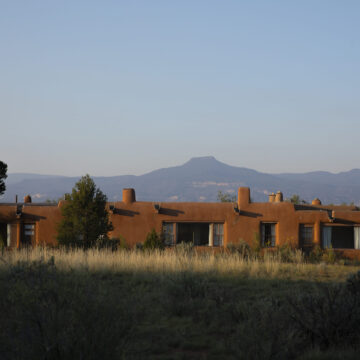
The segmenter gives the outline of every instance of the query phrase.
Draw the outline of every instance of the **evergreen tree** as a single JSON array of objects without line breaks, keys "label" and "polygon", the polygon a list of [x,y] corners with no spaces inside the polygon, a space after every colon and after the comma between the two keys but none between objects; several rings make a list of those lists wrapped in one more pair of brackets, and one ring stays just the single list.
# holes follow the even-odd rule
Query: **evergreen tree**
[{"label": "evergreen tree", "polygon": [[106,207],[107,198],[95,184],[89,175],[85,175],[76,184],[71,194],[65,194],[65,203],[61,208],[63,218],[59,225],[57,239],[60,245],[87,248],[94,246],[99,239],[103,240],[107,238],[108,231],[112,230],[112,225],[109,220],[109,216]]},{"label": "evergreen tree", "polygon": [[7,164],[3,163],[5,162],[0,161],[0,195],[1,195],[5,192],[6,188],[4,180],[7,178]]}]

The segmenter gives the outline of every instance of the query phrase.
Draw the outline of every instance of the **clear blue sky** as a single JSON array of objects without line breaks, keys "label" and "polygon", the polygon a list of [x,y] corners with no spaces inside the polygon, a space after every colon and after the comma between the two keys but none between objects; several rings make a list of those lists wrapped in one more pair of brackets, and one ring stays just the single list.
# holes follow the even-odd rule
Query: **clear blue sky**
[{"label": "clear blue sky", "polygon": [[105,175],[140,174],[157,168],[178,165],[195,156],[211,155],[228,164],[248,167],[267,172],[299,172],[317,170],[342,171],[360,167],[359,151],[360,127],[360,1],[337,0],[259,1],[196,0],[162,1],[98,1],[0,0],[0,118],[1,126],[0,159],[8,163],[9,172],[29,172],[71,175]]}]

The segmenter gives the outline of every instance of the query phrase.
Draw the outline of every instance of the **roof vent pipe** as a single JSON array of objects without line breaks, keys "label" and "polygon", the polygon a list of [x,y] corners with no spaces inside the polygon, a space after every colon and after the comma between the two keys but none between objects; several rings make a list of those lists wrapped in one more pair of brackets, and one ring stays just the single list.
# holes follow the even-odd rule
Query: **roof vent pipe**
[{"label": "roof vent pipe", "polygon": [[269,193],[269,202],[274,202],[275,200],[275,193],[271,193],[270,195]]}]

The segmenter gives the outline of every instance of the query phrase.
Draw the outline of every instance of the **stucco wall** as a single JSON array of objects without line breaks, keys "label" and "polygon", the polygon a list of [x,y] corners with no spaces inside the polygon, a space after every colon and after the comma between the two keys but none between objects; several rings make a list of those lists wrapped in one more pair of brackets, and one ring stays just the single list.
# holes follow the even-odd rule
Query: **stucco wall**
[{"label": "stucco wall", "polygon": [[[340,224],[360,224],[360,211],[356,211],[355,207],[334,206],[330,207],[322,206],[295,206],[291,203],[279,201],[263,203],[250,203],[250,190],[246,188],[239,188],[237,204],[229,203],[205,203],[189,202],[185,203],[173,202],[164,203],[135,201],[135,193],[124,202],[108,203],[108,208],[115,208],[109,211],[114,230],[109,233],[110,237],[124,237],[127,243],[131,246],[144,241],[149,231],[154,228],[157,232],[161,231],[163,222],[170,222],[174,223],[189,222],[224,223],[224,245],[231,243],[235,244],[242,240],[252,243],[256,237],[261,238],[260,230],[262,221],[276,223],[276,245],[290,244],[295,247],[299,247],[299,224],[308,224],[313,226],[314,232],[314,243],[321,246],[321,226],[326,225],[336,226]],[[20,223],[36,223],[36,244],[49,244],[56,245],[57,226],[61,220],[60,205],[49,205],[23,204],[21,217],[16,217],[16,204],[0,205],[0,222],[13,224]],[[337,223],[332,223],[329,214],[336,215]],[[127,195],[132,193],[127,189]],[[12,239],[12,245],[17,242]],[[15,231],[11,231],[13,236]]]}]

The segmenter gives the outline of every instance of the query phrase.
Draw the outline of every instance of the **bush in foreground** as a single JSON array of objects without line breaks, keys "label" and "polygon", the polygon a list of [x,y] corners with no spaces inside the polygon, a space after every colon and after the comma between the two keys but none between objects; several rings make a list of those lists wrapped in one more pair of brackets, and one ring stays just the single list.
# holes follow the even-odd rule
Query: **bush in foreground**
[{"label": "bush in foreground", "polygon": [[128,350],[126,346],[133,327],[136,322],[136,309],[131,304],[136,302],[125,301],[128,296],[121,289],[109,288],[104,291],[100,281],[92,281],[88,274],[79,272],[62,273],[56,267],[53,258],[49,261],[20,262],[10,267],[6,273],[1,273],[0,280],[0,307],[7,310],[0,312],[1,329],[0,334],[0,359],[92,359],[117,359],[122,357]]},{"label": "bush in foreground", "polygon": [[165,244],[164,239],[162,234],[158,234],[155,230],[156,229],[152,229],[147,235],[147,236],[142,248],[145,250],[153,250],[157,249],[162,250],[165,248]]}]

